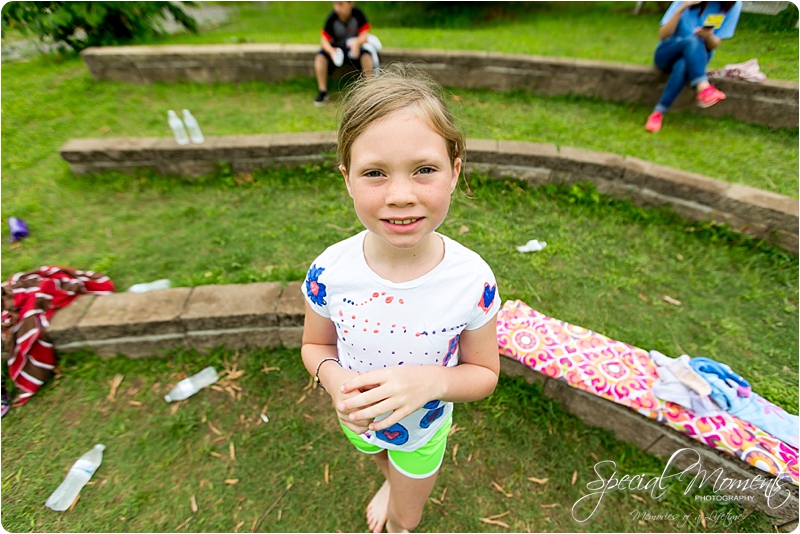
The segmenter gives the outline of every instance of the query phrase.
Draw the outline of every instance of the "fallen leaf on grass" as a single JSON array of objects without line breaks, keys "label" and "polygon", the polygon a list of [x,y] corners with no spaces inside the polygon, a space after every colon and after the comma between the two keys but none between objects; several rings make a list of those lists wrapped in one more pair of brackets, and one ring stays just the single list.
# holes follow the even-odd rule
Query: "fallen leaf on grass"
[{"label": "fallen leaf on grass", "polygon": [[217,391],[223,393],[226,391],[221,387],[217,385],[212,385],[208,387],[215,391]]},{"label": "fallen leaf on grass", "polygon": [[174,403],[172,407],[170,409],[170,414],[173,415],[176,413],[179,408],[181,404],[180,400],[179,402]]},{"label": "fallen leaf on grass", "polygon": [[489,515],[487,519],[497,520],[509,514],[510,512],[511,511],[507,511],[502,513],[490,516]]},{"label": "fallen leaf on grass", "polygon": [[175,531],[179,530],[191,521],[192,517],[190,516],[174,529],[177,530]]},{"label": "fallen leaf on grass", "polygon": [[232,441],[229,445],[229,448],[230,458],[233,462],[235,459],[235,447],[233,442]]},{"label": "fallen leaf on grass", "polygon": [[18,241],[16,242],[12,243],[8,246],[12,249],[15,249],[22,248],[22,243]]},{"label": "fallen leaf on grass", "polygon": [[553,508],[558,507],[561,505],[558,503],[555,503],[551,504],[541,504],[540,507],[543,508]]},{"label": "fallen leaf on grass", "polygon": [[108,125],[104,125],[100,127],[99,130],[102,133],[108,133],[112,131],[112,130]]},{"label": "fallen leaf on grass", "polygon": [[266,374],[270,373],[272,371],[280,371],[280,367],[268,367],[266,363],[264,363],[264,364],[261,371],[265,373]]},{"label": "fallen leaf on grass", "polygon": [[507,524],[501,521],[494,520],[487,518],[479,518],[479,520],[485,523],[500,526],[504,528],[509,528],[511,527]]},{"label": "fallen leaf on grass", "polygon": [[131,400],[130,401],[129,399],[128,404],[133,406],[138,407],[142,406],[143,403],[139,401]]},{"label": "fallen leaf on grass", "polygon": [[211,451],[210,454],[211,455],[218,458],[222,458],[225,457],[221,454],[217,452],[213,451]]},{"label": "fallen leaf on grass", "polygon": [[225,484],[230,485],[234,485],[238,483],[239,481],[239,479],[226,479],[224,482]]},{"label": "fallen leaf on grass", "polygon": [[196,498],[193,494],[190,499],[190,506],[191,510],[194,514],[198,512],[198,507],[196,502]]},{"label": "fallen leaf on grass", "polygon": [[439,499],[440,499],[441,502],[444,502],[447,491],[447,489],[449,488],[445,487]]},{"label": "fallen leaf on grass", "polygon": [[430,497],[430,501],[437,505],[442,506],[443,504],[440,500],[433,497]]},{"label": "fallen leaf on grass", "polygon": [[207,424],[212,432],[217,435],[220,436],[222,435],[222,432],[218,429],[209,421],[208,420]]},{"label": "fallen leaf on grass", "polygon": [[590,456],[595,460],[596,463],[598,460],[597,456],[592,452],[589,452]]},{"label": "fallen leaf on grass", "polygon": [[706,522],[703,510],[701,508],[700,513],[700,518],[703,528],[707,528]]},{"label": "fallen leaf on grass", "polygon": [[324,481],[326,485],[329,484],[329,464],[325,464],[324,469]]},{"label": "fallen leaf on grass", "polygon": [[457,101],[455,102],[459,102],[461,101],[461,97],[458,95],[453,94],[452,96],[452,100]]},{"label": "fallen leaf on grass", "polygon": [[639,293],[638,296],[639,299],[646,303],[650,303],[650,299],[648,297],[641,293]]},{"label": "fallen leaf on grass", "polygon": [[296,402],[295,404],[298,405],[300,404],[306,399],[306,395],[304,393]]},{"label": "fallen leaf on grass", "polygon": [[456,432],[464,430],[464,428],[460,427],[458,427],[458,425],[454,423],[451,428],[448,434],[448,438],[449,437],[455,434]]},{"label": "fallen leaf on grass", "polygon": [[676,256],[679,261],[683,261],[684,259],[684,258],[681,254],[677,254]]},{"label": "fallen leaf on grass", "polygon": [[640,502],[647,504],[647,501],[643,498],[637,495],[633,494],[631,494],[631,497]]},{"label": "fallen leaf on grass", "polygon": [[576,483],[577,479],[577,476],[578,474],[576,469],[573,473],[571,481],[572,486],[573,485]]},{"label": "fallen leaf on grass", "polygon": [[502,493],[508,498],[513,497],[513,494],[508,492],[498,484],[496,482],[492,481],[492,485],[493,485],[495,489]]},{"label": "fallen leaf on grass", "polygon": [[532,477],[528,477],[528,480],[538,484],[546,484],[549,479],[547,478],[539,479],[541,478]]},{"label": "fallen leaf on grass", "polygon": [[240,521],[234,528],[234,532],[238,532],[238,529],[245,523],[244,521]]},{"label": "fallen leaf on grass", "polygon": [[453,449],[452,456],[452,460],[455,466],[458,466],[457,458],[456,458],[459,446],[459,444],[455,444]]},{"label": "fallen leaf on grass", "polygon": [[459,228],[459,234],[463,234],[469,232],[469,228],[467,226],[463,225]]},{"label": "fallen leaf on grass", "polygon": [[681,302],[665,294],[662,298],[664,301],[675,306],[681,306],[682,304]]},{"label": "fallen leaf on grass", "polygon": [[125,376],[121,374],[116,374],[113,379],[109,382],[110,384],[110,390],[106,400],[112,401],[114,400],[119,386]]},{"label": "fallen leaf on grass", "polygon": [[68,509],[68,511],[72,511],[75,507],[80,498],[81,494],[79,492],[75,499],[72,503]]}]

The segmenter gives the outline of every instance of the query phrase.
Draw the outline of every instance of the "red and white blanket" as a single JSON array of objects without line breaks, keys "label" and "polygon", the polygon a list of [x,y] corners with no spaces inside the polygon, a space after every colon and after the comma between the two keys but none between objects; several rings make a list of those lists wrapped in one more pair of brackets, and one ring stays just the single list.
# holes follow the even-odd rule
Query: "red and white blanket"
[{"label": "red and white blanket", "polygon": [[11,377],[21,392],[15,400],[14,405],[21,406],[35,394],[51,374],[56,364],[53,346],[46,333],[50,320],[57,309],[65,307],[81,294],[107,295],[114,292],[114,285],[108,277],[98,273],[54,266],[45,266],[35,270],[16,274],[7,282],[2,284],[2,314],[0,321],[6,346],[11,352],[8,364]]}]

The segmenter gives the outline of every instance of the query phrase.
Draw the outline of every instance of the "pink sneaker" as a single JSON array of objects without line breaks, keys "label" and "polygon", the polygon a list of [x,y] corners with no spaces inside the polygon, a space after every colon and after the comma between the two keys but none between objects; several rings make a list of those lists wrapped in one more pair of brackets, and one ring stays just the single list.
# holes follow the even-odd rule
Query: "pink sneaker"
[{"label": "pink sneaker", "polygon": [[720,101],[725,99],[726,95],[711,85],[710,85],[698,93],[696,97],[697,105],[702,108],[707,108],[712,106]]},{"label": "pink sneaker", "polygon": [[653,132],[657,132],[661,129],[662,125],[663,113],[658,111],[654,111],[649,116],[645,127],[647,131]]}]

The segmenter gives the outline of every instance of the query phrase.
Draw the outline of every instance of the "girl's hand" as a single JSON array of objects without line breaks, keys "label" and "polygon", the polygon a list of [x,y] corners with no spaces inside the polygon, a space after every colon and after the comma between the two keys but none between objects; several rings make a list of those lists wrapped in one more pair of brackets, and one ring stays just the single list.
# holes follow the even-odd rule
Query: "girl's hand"
[{"label": "girl's hand", "polygon": [[[438,398],[438,386],[441,382],[439,372],[444,367],[429,365],[422,366],[399,366],[362,373],[345,381],[340,388],[344,399],[335,407],[339,413],[348,414],[352,421],[370,421],[369,430],[378,431],[389,427],[420,408],[428,402]],[[391,412],[389,416],[374,423],[374,418],[387,412]]]},{"label": "girl's hand", "polygon": [[359,375],[354,371],[339,367],[337,371],[332,369],[336,366],[331,366],[326,379],[328,385],[327,390],[331,396],[333,406],[339,419],[345,427],[360,435],[367,431],[374,418],[363,418],[351,419],[349,411],[340,410],[338,407],[343,404],[347,400],[357,396],[360,392],[357,390],[351,392],[343,393],[342,388],[343,384]]}]

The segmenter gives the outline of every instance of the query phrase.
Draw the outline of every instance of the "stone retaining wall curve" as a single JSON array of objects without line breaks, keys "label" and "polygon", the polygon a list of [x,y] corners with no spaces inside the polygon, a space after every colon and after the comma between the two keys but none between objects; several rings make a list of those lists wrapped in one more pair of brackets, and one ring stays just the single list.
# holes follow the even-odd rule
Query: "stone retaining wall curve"
[{"label": "stone retaining wall curve", "polygon": [[[714,221],[727,223],[734,230],[769,242],[789,252],[798,253],[799,200],[739,184],[732,184],[704,176],[659,165],[641,159],[550,144],[474,139],[467,139],[467,172],[485,172],[496,178],[510,177],[533,184],[593,182],[601,192],[617,198],[628,198],[640,205],[671,205],[676,212],[693,221]],[[200,176],[213,172],[218,162],[229,162],[233,171],[239,173],[273,165],[291,165],[323,160],[335,151],[335,134],[330,132],[218,137],[207,137],[204,144],[180,146],[171,138],[70,139],[59,151],[74,173],[79,175],[108,171],[130,172],[140,168],[150,168],[165,174]]]},{"label": "stone retaining wall curve", "polygon": [[[131,358],[156,356],[177,348],[193,348],[202,351],[224,344],[226,349],[283,346],[296,349],[301,346],[305,309],[300,282],[289,282],[282,288],[279,282],[200,286],[193,288],[174,288],[140,294],[120,293],[104,296],[82,295],[69,306],[56,312],[47,333],[58,352],[91,349],[104,358],[121,354]],[[722,478],[747,481],[759,476],[764,480],[772,480],[771,476],[748,465],[734,457],[701,445],[671,428],[658,424],[627,408],[561,383],[506,357],[501,357],[501,370],[506,376],[523,376],[528,383],[541,385],[545,395],[557,401],[568,411],[580,417],[586,424],[610,429],[618,439],[635,444],[639,449],[666,459],[682,448],[692,448],[699,454],[702,467],[709,474],[722,467]],[[768,500],[763,490],[743,492],[733,486],[718,493],[735,496],[752,496],[752,500],[739,502],[744,506],[788,521],[798,517],[798,488],[790,483],[780,483],[781,491]],[[681,470],[690,467],[689,455],[679,455],[675,464]],[[687,476],[681,483],[687,486],[693,477]]]},{"label": "stone retaining wall curve", "polygon": [[[402,49],[385,48],[380,54],[384,65],[394,62],[413,63],[444,86],[503,90],[522,89],[545,95],[571,94],[652,106],[658,101],[667,77],[653,67],[601,61],[477,51]],[[261,81],[273,84],[293,77],[313,77],[313,57],[319,47],[314,45],[252,44],[189,45],[90,47],[80,53],[94,78],[143,84],[157,81],[171,83],[184,81],[203,83]],[[672,109],[713,116],[729,116],[742,121],[776,127],[798,128],[798,83],[770,79],[761,84],[720,79],[713,82],[727,95],[727,99],[708,109],[696,108],[690,91],[683,91]]]}]

